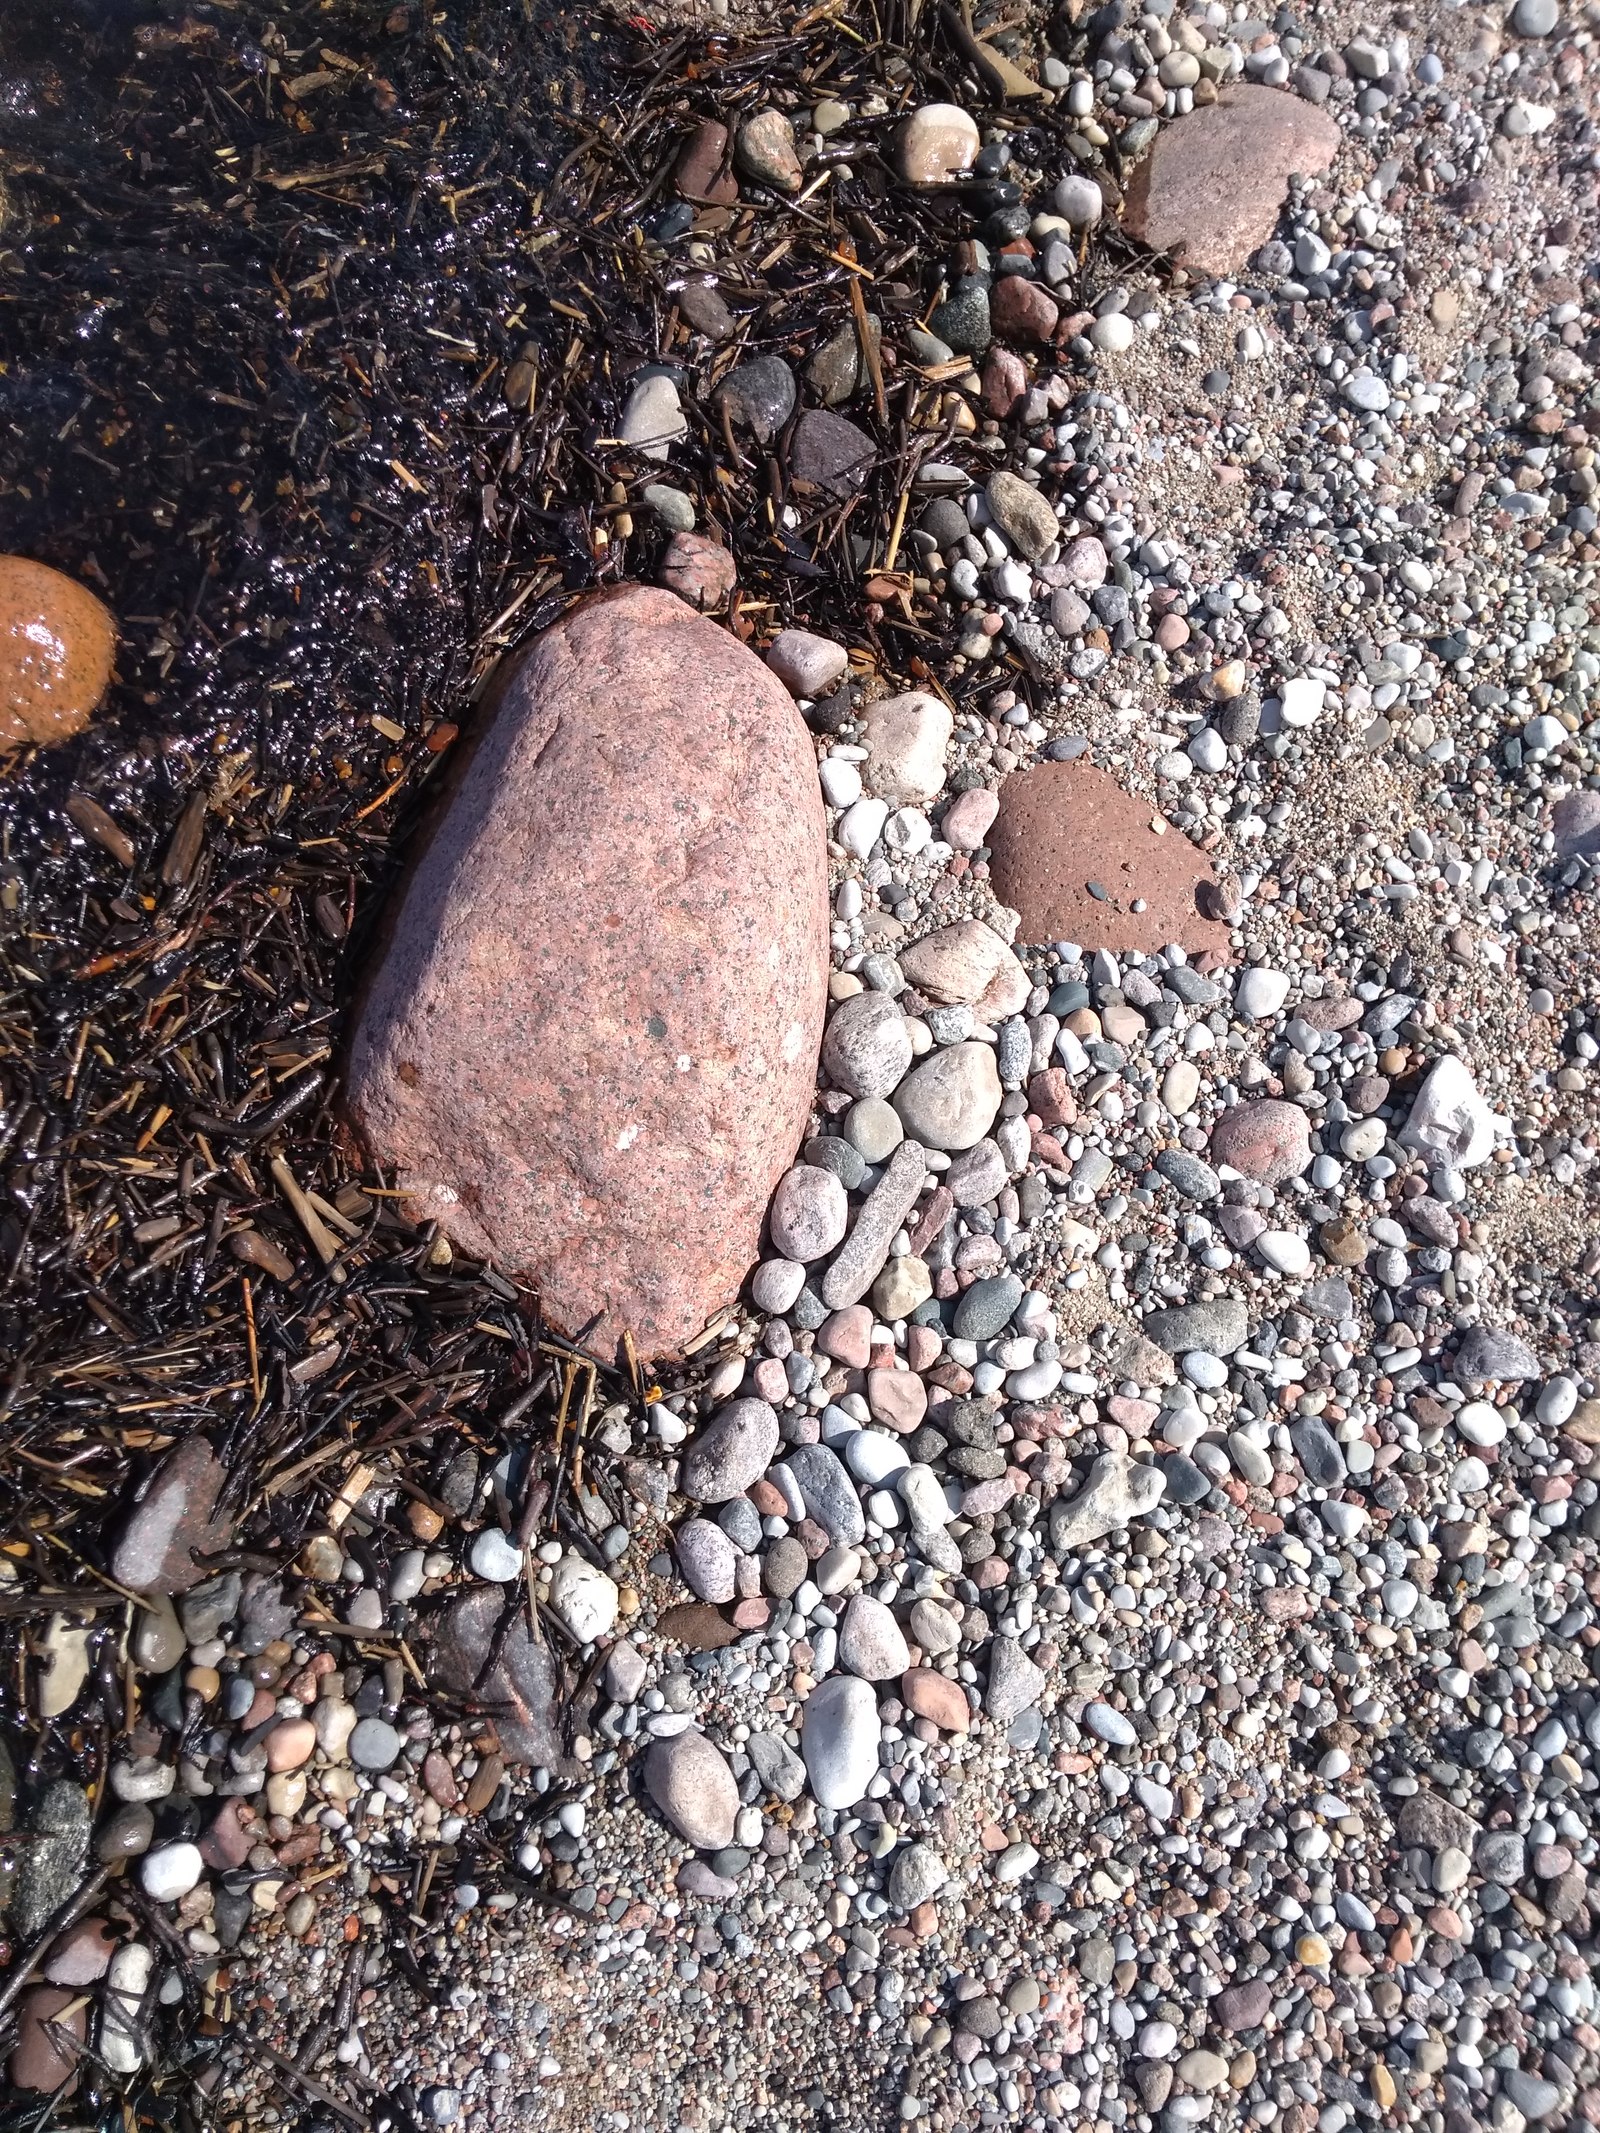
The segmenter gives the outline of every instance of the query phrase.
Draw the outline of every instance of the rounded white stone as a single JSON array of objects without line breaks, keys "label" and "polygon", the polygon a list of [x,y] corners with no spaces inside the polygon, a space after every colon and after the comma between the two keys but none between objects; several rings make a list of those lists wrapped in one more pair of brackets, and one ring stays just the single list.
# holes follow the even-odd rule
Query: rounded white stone
[{"label": "rounded white stone", "polygon": [[167,1903],[179,1900],[197,1886],[202,1876],[204,1864],[199,1848],[190,1842],[176,1842],[158,1847],[146,1854],[140,1865],[140,1879],[143,1890],[156,1902]]}]

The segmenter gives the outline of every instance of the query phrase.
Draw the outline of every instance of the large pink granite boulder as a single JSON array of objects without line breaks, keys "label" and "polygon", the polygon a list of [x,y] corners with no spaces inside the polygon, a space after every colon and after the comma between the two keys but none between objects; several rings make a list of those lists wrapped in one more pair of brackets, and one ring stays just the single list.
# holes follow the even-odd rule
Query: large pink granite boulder
[{"label": "large pink granite boulder", "polygon": [[458,1247],[529,1279],[553,1323],[609,1355],[626,1329],[645,1358],[672,1355],[733,1297],[757,1253],[764,1208],[806,1125],[824,1013],[829,951],[825,831],[812,744],[788,691],[752,652],[666,591],[631,586],[578,607],[536,642],[500,696],[404,889],[352,1040],[349,1107],[379,1161],[394,1165],[416,1217],[434,1217]]}]

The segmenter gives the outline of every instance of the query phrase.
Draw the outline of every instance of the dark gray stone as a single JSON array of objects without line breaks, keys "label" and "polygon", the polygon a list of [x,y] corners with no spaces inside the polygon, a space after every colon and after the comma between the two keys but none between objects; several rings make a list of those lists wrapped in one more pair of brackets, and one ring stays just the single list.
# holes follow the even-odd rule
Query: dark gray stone
[{"label": "dark gray stone", "polygon": [[1342,1449],[1320,1418],[1308,1417],[1296,1421],[1290,1425],[1291,1441],[1308,1480],[1317,1486],[1329,1488],[1342,1486],[1347,1476],[1347,1465]]},{"label": "dark gray stone", "polygon": [[835,1453],[821,1444],[795,1446],[785,1462],[799,1486],[808,1513],[835,1544],[855,1545],[865,1537],[865,1517],[854,1483]]},{"label": "dark gray stone", "polygon": [[1158,1310],[1149,1314],[1142,1323],[1142,1332],[1168,1354],[1180,1355],[1198,1349],[1223,1358],[1243,1346],[1247,1336],[1247,1313],[1242,1299],[1224,1297]]},{"label": "dark gray stone", "polygon": [[955,1335],[964,1340],[981,1341],[996,1337],[1009,1321],[1023,1298],[1023,1284],[1016,1275],[1006,1274],[983,1278],[974,1282],[957,1301],[952,1323]]},{"label": "dark gray stone", "polygon": [[737,366],[717,385],[712,399],[719,410],[726,409],[732,425],[748,430],[760,444],[769,444],[791,415],[796,402],[796,382],[791,368],[780,356],[759,356]]},{"label": "dark gray stone", "polygon": [[1529,1347],[1515,1335],[1491,1328],[1474,1327],[1464,1336],[1451,1368],[1451,1375],[1460,1383],[1489,1381],[1504,1382],[1524,1382],[1540,1376],[1540,1365]]}]

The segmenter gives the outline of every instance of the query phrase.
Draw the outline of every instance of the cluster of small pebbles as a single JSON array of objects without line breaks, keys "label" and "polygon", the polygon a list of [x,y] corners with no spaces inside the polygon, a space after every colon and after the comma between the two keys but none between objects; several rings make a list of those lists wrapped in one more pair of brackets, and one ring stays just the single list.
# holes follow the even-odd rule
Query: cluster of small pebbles
[{"label": "cluster of small pebbles", "polygon": [[[127,1645],[146,1690],[98,1801],[60,1785],[36,1803],[11,1902],[17,1932],[36,1934],[100,1861],[108,1893],[53,1944],[23,2002],[12,2080],[38,2091],[78,2078],[74,2038],[117,2074],[138,2069],[159,2006],[231,2011],[243,2040],[208,2069],[219,2124],[322,2120],[309,2083],[266,2099],[253,2046],[317,2065],[435,2125],[1098,2127],[1466,2130],[1599,2123],[1594,1797],[1600,1782],[1600,1324],[1593,1307],[1600,616],[1594,605],[1596,144],[1583,106],[1595,31],[1555,0],[1338,23],[1114,2],[1031,47],[1003,28],[984,49],[1029,66],[1050,101],[980,119],[954,104],[823,103],[698,124],[646,229],[700,355],[736,332],[717,242],[740,198],[776,215],[852,154],[886,153],[904,185],[965,189],[972,227],[810,359],[745,354],[696,402],[682,365],[631,382],[615,442],[630,501],[670,530],[662,582],[720,611],[739,576],[679,466],[701,426],[754,453],[782,435],[795,494],[848,500],[880,457],[874,390],[910,376],[925,452],[904,498],[904,561],[868,583],[939,642],[937,666],[893,689],[802,611],[759,645],[813,729],[830,844],[833,970],[812,1131],[776,1190],[745,1309],[710,1329],[689,1383],[601,1421],[625,1496],[577,1490],[588,1545],[532,1544],[520,1469],[467,1461],[436,1494],[354,1500],[293,1568],[184,1576],[219,1486],[193,1464],[134,1510],[111,1574],[143,1596]],[[1313,172],[1263,129],[1272,216],[1233,263],[1191,127],[1242,88],[1271,92],[1337,134]],[[1086,240],[1121,204],[1111,146],[1150,161],[1143,213],[1194,217],[1190,274],[1089,284]],[[42,1642],[41,1707],[68,1712],[87,1672],[81,1627],[58,1617]]]}]

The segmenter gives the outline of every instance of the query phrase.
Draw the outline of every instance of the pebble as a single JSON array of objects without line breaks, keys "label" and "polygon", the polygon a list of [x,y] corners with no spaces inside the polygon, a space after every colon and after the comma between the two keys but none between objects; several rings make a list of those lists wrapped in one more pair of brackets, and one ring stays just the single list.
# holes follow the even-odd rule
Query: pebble
[{"label": "pebble", "polygon": [[580,1556],[568,1552],[551,1572],[549,1602],[553,1611],[578,1641],[589,1644],[609,1634],[617,1621],[621,1596],[616,1582]]},{"label": "pebble", "polygon": [[919,1841],[904,1846],[895,1853],[891,1865],[886,1891],[891,1909],[902,1912],[911,1911],[934,1898],[949,1881],[948,1869],[938,1853],[929,1845]]},{"label": "pebble", "polygon": [[199,1849],[192,1843],[180,1841],[162,1845],[144,1853],[139,1872],[140,1884],[150,1898],[157,1903],[173,1903],[187,1895],[200,1881],[204,1868],[204,1863]]},{"label": "pebble", "polygon": [[831,692],[843,679],[848,670],[848,653],[845,647],[829,639],[805,630],[790,628],[780,632],[768,647],[765,655],[767,663],[797,698],[818,698]]},{"label": "pebble", "polygon": [[652,1800],[676,1831],[696,1849],[714,1851],[732,1843],[740,1803],[737,1784],[723,1754],[704,1733],[691,1726],[671,1736],[653,1741],[644,1761],[644,1781]]},{"label": "pebble", "polygon": [[1399,1138],[1403,1145],[1448,1162],[1456,1169],[1474,1168],[1490,1158],[1498,1137],[1498,1124],[1490,1107],[1482,1097],[1464,1060],[1447,1053],[1433,1065],[1417,1092]]},{"label": "pebble", "polygon": [[18,555],[0,555],[0,748],[9,753],[22,745],[53,746],[82,730],[100,704],[111,679],[118,635],[114,618],[98,597],[82,584],[39,561]]},{"label": "pebble", "polygon": [[1267,1019],[1277,1015],[1288,995],[1289,981],[1287,974],[1257,964],[1245,971],[1239,979],[1235,995],[1235,1010],[1241,1017],[1253,1020]]},{"label": "pebble", "polygon": [[348,1745],[351,1759],[360,1769],[381,1772],[390,1769],[399,1758],[403,1744],[400,1734],[390,1722],[374,1717],[362,1717],[351,1730]]},{"label": "pebble", "polygon": [[854,1303],[869,1288],[886,1261],[891,1243],[916,1203],[926,1171],[926,1155],[921,1143],[909,1139],[896,1148],[880,1179],[859,1212],[842,1248],[830,1265],[821,1285],[821,1301],[832,1312]]},{"label": "pebble", "polygon": [[908,1136],[926,1147],[953,1153],[970,1148],[988,1132],[1000,1109],[1003,1093],[992,1048],[975,1041],[946,1046],[912,1069],[894,1092],[893,1101]]},{"label": "pebble", "polygon": [[1037,1703],[1046,1686],[1046,1676],[1013,1639],[998,1635],[991,1643],[989,1655],[989,1677],[984,1699],[985,1712],[999,1724],[1008,1725],[1022,1713]]},{"label": "pebble", "polygon": [[912,1064],[912,1042],[903,1014],[888,995],[865,991],[841,1002],[834,1010],[826,1028],[822,1052],[822,1066],[831,1084],[856,1098],[890,1097]]},{"label": "pebble", "polygon": [[508,1535],[496,1528],[487,1528],[473,1540],[469,1559],[475,1575],[495,1583],[509,1583],[522,1575],[523,1553],[514,1546]]},{"label": "pebble", "polygon": [[1083,1489],[1071,1499],[1058,1499],[1050,1511],[1050,1536],[1052,1548],[1063,1553],[1083,1547],[1114,1531],[1143,1519],[1157,1506],[1166,1490],[1166,1476],[1161,1468],[1134,1462],[1125,1455],[1113,1452],[1095,1459]]},{"label": "pebble", "polygon": [[1100,186],[1092,177],[1079,173],[1071,173],[1059,181],[1053,195],[1054,210],[1076,231],[1093,227],[1099,220],[1104,210],[1104,200]]},{"label": "pebble", "polygon": [[752,358],[727,373],[717,386],[712,400],[719,411],[725,412],[734,426],[748,431],[759,445],[769,444],[788,420],[796,403],[796,385],[792,370],[781,357],[770,355]]},{"label": "pebble", "polygon": [[628,394],[618,433],[623,443],[650,460],[665,461],[673,445],[687,436],[688,421],[672,379],[658,373],[639,380]]},{"label": "pebble", "polygon": [[990,477],[985,493],[989,508],[997,525],[1016,549],[1030,561],[1038,560],[1060,537],[1060,527],[1053,510],[1037,488],[1006,471],[1001,471]]},{"label": "pebble", "polygon": [[740,163],[750,176],[783,192],[797,192],[803,181],[803,173],[796,149],[793,125],[786,113],[770,108],[751,115],[738,129],[737,152]]},{"label": "pebble", "polygon": [[735,1599],[739,1551],[720,1526],[704,1518],[691,1518],[677,1527],[673,1539],[679,1570],[692,1592],[701,1600],[721,1606]]},{"label": "pebble", "polygon": [[911,1660],[905,1637],[889,1608],[867,1594],[856,1594],[848,1603],[840,1626],[838,1649],[840,1664],[869,1683],[893,1679],[905,1671]]},{"label": "pebble", "polygon": [[967,112],[952,103],[934,103],[915,110],[902,128],[896,157],[901,176],[911,184],[939,184],[970,170],[977,157],[982,143],[977,124]]},{"label": "pebble", "polygon": [[1310,1162],[1309,1126],[1305,1112],[1294,1104],[1274,1099],[1259,1099],[1240,1103],[1223,1113],[1212,1130],[1211,1153],[1214,1162],[1264,1184],[1277,1185],[1301,1173]]},{"label": "pebble", "polygon": [[924,806],[937,798],[944,784],[947,753],[953,731],[952,713],[940,699],[924,691],[911,691],[870,704],[863,718],[862,742],[867,750],[865,776],[871,791],[882,800],[900,805]]},{"label": "pebble", "polygon": [[1122,1713],[1102,1702],[1091,1702],[1084,1711],[1084,1723],[1096,1738],[1114,1747],[1132,1747],[1137,1744],[1138,1734],[1131,1721]]},{"label": "pebble", "polygon": [[878,1771],[882,1727],[875,1693],[870,1682],[850,1676],[835,1676],[821,1683],[806,1700],[802,1722],[801,1751],[812,1796],[825,1808],[840,1809],[855,1806]]},{"label": "pebble", "polygon": [[768,1214],[773,1248],[785,1257],[805,1264],[829,1256],[843,1239],[848,1224],[848,1201],[844,1187],[831,1172],[804,1163],[795,1165],[779,1180]]},{"label": "pebble", "polygon": [[679,1485],[683,1494],[701,1503],[721,1503],[740,1495],[765,1473],[777,1452],[780,1436],[779,1417],[764,1399],[744,1398],[724,1404],[686,1449],[680,1466]]}]

